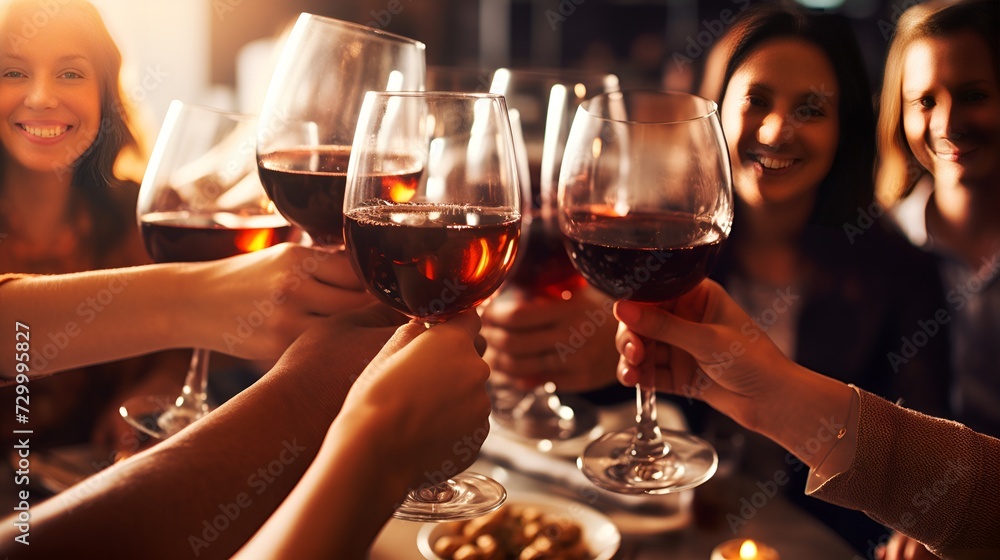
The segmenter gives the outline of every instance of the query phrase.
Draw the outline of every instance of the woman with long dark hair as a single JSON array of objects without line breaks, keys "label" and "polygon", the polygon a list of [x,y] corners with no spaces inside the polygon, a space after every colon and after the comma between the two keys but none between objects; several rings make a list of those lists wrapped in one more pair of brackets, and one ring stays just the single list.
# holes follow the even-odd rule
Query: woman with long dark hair
[{"label": "woman with long dark hair", "polygon": [[[760,3],[742,12],[719,46],[729,51],[719,93],[720,117],[730,150],[736,202],[733,230],[713,275],[789,358],[810,369],[831,374],[927,413],[942,414],[947,410],[940,373],[948,368],[946,338],[920,332],[921,320],[931,320],[944,301],[938,289],[911,281],[915,277],[927,278],[932,265],[883,222],[881,207],[874,203],[875,120],[865,64],[848,20],[843,17]],[[745,469],[768,477],[778,469],[792,470],[791,496],[798,504],[827,522],[861,552],[873,547],[886,531],[865,517],[801,496],[804,468],[770,443],[747,433],[750,442],[744,453]],[[708,431],[735,429],[717,415],[708,421]]]}]

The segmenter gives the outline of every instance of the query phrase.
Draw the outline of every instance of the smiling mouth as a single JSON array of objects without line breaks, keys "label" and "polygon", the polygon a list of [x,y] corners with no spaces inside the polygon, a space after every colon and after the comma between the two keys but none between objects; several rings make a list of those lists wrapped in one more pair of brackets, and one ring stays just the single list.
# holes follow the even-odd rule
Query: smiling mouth
[{"label": "smiling mouth", "polygon": [[969,150],[950,152],[934,152],[938,157],[947,161],[955,162],[964,157],[976,151],[976,149],[971,149],[973,150]]},{"label": "smiling mouth", "polygon": [[771,170],[779,170],[787,168],[798,161],[797,159],[780,159],[757,155],[755,154],[749,154],[749,158],[753,161],[759,164],[766,169]]},{"label": "smiling mouth", "polygon": [[67,132],[70,127],[65,125],[55,126],[34,126],[19,124],[19,127],[30,135],[42,138],[54,138]]}]

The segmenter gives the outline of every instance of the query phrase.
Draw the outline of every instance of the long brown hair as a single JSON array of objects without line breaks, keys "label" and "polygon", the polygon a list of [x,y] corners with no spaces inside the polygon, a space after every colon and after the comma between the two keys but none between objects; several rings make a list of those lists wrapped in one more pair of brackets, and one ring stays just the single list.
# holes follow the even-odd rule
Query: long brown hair
[{"label": "long brown hair", "polygon": [[995,70],[1000,64],[997,39],[1000,17],[1000,4],[995,0],[934,0],[912,7],[903,13],[898,22],[886,60],[878,113],[877,138],[879,161],[876,176],[877,197],[884,206],[891,206],[910,192],[919,177],[926,172],[913,155],[905,138],[902,115],[902,99],[903,61],[907,50],[914,41],[925,38],[940,38],[968,30],[980,35],[989,47]]},{"label": "long brown hair", "polygon": [[116,207],[111,190],[122,186],[127,182],[115,174],[115,166],[121,156],[131,150],[137,154],[141,150],[132,126],[131,109],[126,100],[120,80],[122,57],[119,49],[95,6],[85,0],[63,0],[52,4],[51,9],[43,8],[37,0],[15,0],[4,7],[3,17],[15,17],[26,10],[47,18],[71,17],[88,38],[87,48],[91,54],[101,91],[101,118],[98,132],[93,142],[78,154],[68,154],[72,161],[53,162],[53,172],[60,173],[63,168],[72,170],[71,184],[82,196],[91,215],[101,217],[93,221],[94,247],[99,254],[114,245],[126,228],[134,227],[131,217],[107,210]]},{"label": "long brown hair", "polygon": [[839,87],[839,137],[835,155],[829,171],[821,181],[808,223],[836,227],[856,220],[858,208],[867,208],[874,199],[873,175],[875,152],[874,132],[875,122],[871,91],[861,51],[849,22],[846,18],[833,14],[816,13],[795,7],[771,4],[757,4],[742,12],[730,30],[731,37],[725,39],[731,48],[717,99],[720,104],[724,98],[731,78],[743,63],[765,42],[778,38],[791,38],[814,45],[824,53],[834,71]]}]

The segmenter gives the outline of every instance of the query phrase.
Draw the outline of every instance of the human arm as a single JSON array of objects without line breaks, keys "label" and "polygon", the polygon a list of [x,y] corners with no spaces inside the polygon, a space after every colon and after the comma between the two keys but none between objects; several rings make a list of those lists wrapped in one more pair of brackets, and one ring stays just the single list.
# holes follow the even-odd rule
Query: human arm
[{"label": "human arm", "polygon": [[521,390],[528,390],[543,382],[553,381],[560,391],[577,392],[601,388],[614,382],[613,372],[618,358],[613,344],[617,325],[612,314],[613,300],[587,285],[574,292],[570,300],[527,296],[516,290],[505,290],[484,309],[482,334],[488,344],[485,357],[500,383],[509,383]]},{"label": "human arm", "polygon": [[[316,454],[352,383],[395,332],[403,317],[378,304],[334,316],[315,326],[298,338],[267,375],[204,418],[152,448],[112,466],[31,509],[31,551],[41,557],[70,552],[78,556],[83,545],[110,557],[176,558],[196,555],[201,558],[228,558],[259,528],[295,485]],[[0,554],[12,553],[17,529],[9,521],[0,528]]]},{"label": "human arm", "polygon": [[393,340],[404,347],[382,352],[355,382],[338,417],[331,426],[318,455],[297,486],[256,535],[241,550],[240,558],[300,557],[305,558],[361,558],[408,489],[431,483],[425,473],[457,474],[471,464],[488,432],[489,399],[484,387],[490,371],[473,343],[479,328],[479,319],[472,311],[429,329],[413,322],[402,327]]},{"label": "human arm", "polygon": [[[13,325],[16,321],[30,328],[32,354],[30,368],[33,377],[81,366],[173,348],[201,347],[250,359],[275,359],[303,331],[334,312],[363,305],[372,301],[356,278],[345,255],[292,244],[281,245],[223,260],[199,263],[169,263],[59,275],[26,277],[0,284],[0,324]],[[16,372],[12,353],[0,359],[0,377],[11,380]]]},{"label": "human arm", "polygon": [[920,542],[900,533],[894,532],[886,544],[877,548],[875,556],[876,560],[935,560],[940,557],[932,553]]},{"label": "human arm", "polygon": [[[1000,548],[1000,538],[993,525],[1000,516],[1000,496],[987,482],[1000,466],[1000,441],[974,432],[959,424],[918,414],[804,368],[788,360],[718,285],[708,281],[662,308],[625,302],[616,305],[616,316],[624,323],[615,341],[623,356],[619,364],[619,379],[631,385],[655,363],[659,389],[699,398],[748,428],[763,433],[799,457],[812,468],[809,488],[813,496],[864,512],[875,519],[913,537],[951,558],[975,557],[976,551]],[[954,483],[946,494],[917,506],[918,493],[946,478]],[[655,345],[655,356],[646,356],[641,336],[669,343]],[[954,467],[959,456],[978,466],[959,473]],[[843,440],[834,436],[846,427]]]}]

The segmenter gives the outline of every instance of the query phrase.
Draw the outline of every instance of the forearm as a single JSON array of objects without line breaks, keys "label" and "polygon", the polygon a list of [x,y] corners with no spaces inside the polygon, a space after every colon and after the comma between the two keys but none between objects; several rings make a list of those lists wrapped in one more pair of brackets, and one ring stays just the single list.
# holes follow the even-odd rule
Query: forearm
[{"label": "forearm", "polygon": [[350,419],[340,419],[334,422],[316,459],[298,485],[264,526],[241,551],[239,558],[297,557],[302,558],[362,558],[379,531],[406,492],[408,477],[403,474],[405,461],[393,455],[393,450],[386,447],[389,436],[380,436],[378,430],[369,428],[374,422],[359,418],[360,414],[352,414]]},{"label": "forearm", "polygon": [[[96,475],[33,509],[31,523],[32,551],[43,557],[71,550],[78,554],[82,543],[90,543],[105,556],[157,558],[228,558],[251,536],[291,490],[314,457],[328,427],[339,410],[351,382],[362,369],[368,358],[388,337],[391,331],[375,340],[345,340],[337,346],[358,348],[353,352],[341,351],[342,357],[334,363],[302,360],[294,345],[268,375],[199,422],[157,446]],[[14,534],[10,523],[3,524],[0,547],[12,546]],[[329,343],[330,337],[318,336],[301,344]]]},{"label": "forearm", "polygon": [[[848,426],[850,414],[857,415],[857,409],[851,410],[852,388],[837,380],[818,374],[789,361],[775,366],[783,369],[774,386],[741,408],[752,412],[752,416],[742,418],[734,417],[747,427],[765,435],[792,453],[810,467],[815,467],[826,459],[838,459],[837,455],[844,451],[853,452],[853,446],[839,444],[838,435],[842,429]],[[838,453],[830,455],[834,449]]]},{"label": "forearm", "polygon": [[[194,336],[192,327],[179,319],[185,315],[186,308],[180,292],[185,281],[178,273],[179,267],[149,266],[87,272],[74,274],[24,278],[0,284],[0,324],[9,329],[19,322],[29,334],[30,376],[40,376],[112,359],[121,359],[165,349],[185,346]],[[8,345],[0,359],[0,377],[11,379],[15,374],[14,345]]]},{"label": "forearm", "polygon": [[871,394],[861,392],[860,423],[856,437],[857,447],[853,463],[847,471],[822,483],[807,488],[813,496],[846,507],[862,510],[873,518],[919,541],[948,558],[994,557],[1000,548],[1000,536],[995,521],[1000,518],[1000,494],[991,482],[1000,468],[1000,440],[977,433],[958,423],[931,417],[897,406]]}]

